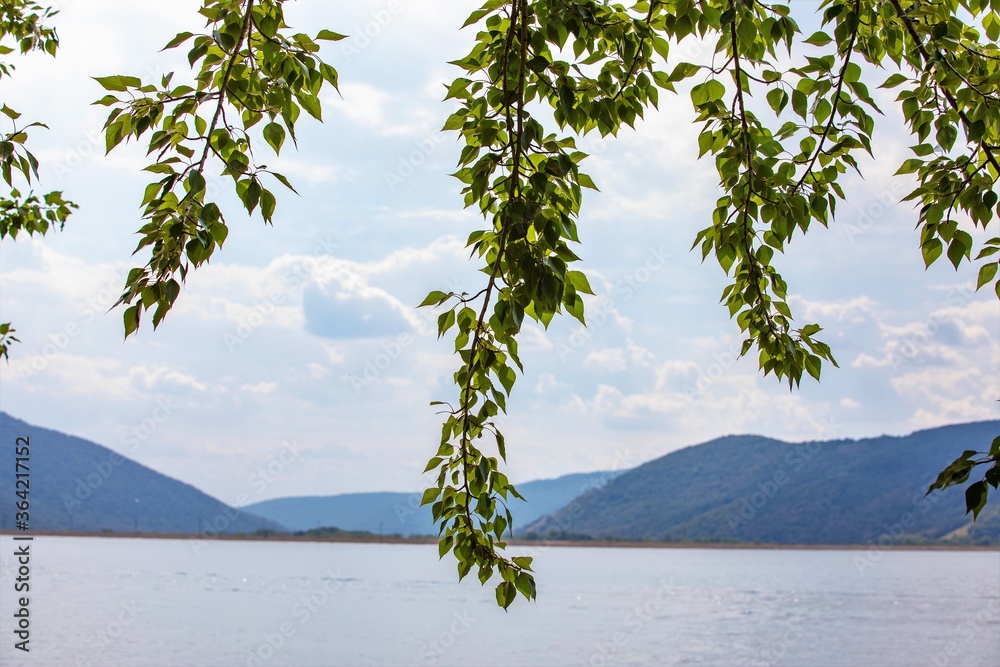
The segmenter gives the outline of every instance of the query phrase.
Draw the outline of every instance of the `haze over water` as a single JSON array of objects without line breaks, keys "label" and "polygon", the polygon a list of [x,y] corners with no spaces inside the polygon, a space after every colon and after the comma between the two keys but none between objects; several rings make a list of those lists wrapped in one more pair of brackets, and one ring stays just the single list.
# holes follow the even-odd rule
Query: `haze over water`
[{"label": "haze over water", "polygon": [[842,665],[994,666],[1000,651],[1000,553],[993,551],[919,551],[561,548],[513,549],[534,556],[539,585],[537,605],[518,600],[507,613],[496,607],[492,587],[481,588],[473,575],[457,584],[451,557],[439,562],[434,545],[333,544],[37,537],[33,545],[31,654],[14,651],[10,627],[13,541],[0,537],[0,664],[46,666],[185,666],[526,665],[600,666],[605,665],[785,665],[827,667]]}]

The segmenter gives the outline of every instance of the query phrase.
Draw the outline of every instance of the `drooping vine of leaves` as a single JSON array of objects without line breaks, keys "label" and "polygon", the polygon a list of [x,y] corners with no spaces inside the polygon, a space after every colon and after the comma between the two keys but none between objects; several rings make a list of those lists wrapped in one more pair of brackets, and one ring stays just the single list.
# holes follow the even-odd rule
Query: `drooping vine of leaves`
[{"label": "drooping vine of leaves", "polygon": [[[0,132],[0,173],[8,189],[0,198],[0,239],[8,237],[15,239],[20,232],[43,235],[53,229],[62,229],[75,204],[63,198],[62,191],[53,191],[39,196],[30,190],[23,194],[15,182],[23,179],[25,185],[30,187],[33,179],[38,180],[38,160],[27,148],[28,130],[34,127],[47,128],[42,122],[25,122],[21,120],[21,114],[4,104],[0,104],[0,111],[11,126],[10,132]],[[3,0],[0,4],[0,56],[7,56],[16,50],[23,54],[38,50],[55,57],[59,41],[55,28],[45,25],[57,12],[27,0]],[[8,358],[10,345],[18,341],[9,322],[0,323],[0,358]],[[0,60],[0,79],[10,76],[15,68],[12,64]]]},{"label": "drooping vine of leaves", "polygon": [[[503,502],[516,492],[478,442],[491,435],[501,459],[505,458],[504,438],[492,420],[505,406],[520,366],[515,339],[525,315],[545,325],[563,308],[583,322],[582,293],[591,293],[583,274],[566,268],[578,257],[567,247],[576,237],[581,188],[595,185],[577,166],[583,158],[570,136],[545,135],[537,118],[525,108],[531,101],[547,102],[560,129],[580,134],[596,129],[606,135],[633,121],[658,99],[657,87],[673,92],[675,83],[692,77],[691,98],[701,129],[698,139],[700,154],[714,156],[722,190],[709,225],[694,239],[704,258],[712,254],[732,280],[721,297],[744,334],[743,355],[756,347],[760,368],[797,387],[804,372],[819,380],[823,360],[837,365],[829,346],[813,337],[822,330],[817,323],[794,328],[786,284],[773,262],[799,231],[806,233],[814,221],[827,227],[845,193],[838,179],[849,170],[859,171],[858,151],[872,155],[873,113],[881,113],[863,78],[862,64],[898,69],[881,86],[910,85],[897,97],[917,145],[898,173],[918,173],[919,186],[906,198],[920,201],[921,249],[928,267],[946,249],[955,268],[971,257],[973,237],[963,226],[987,227],[996,212],[1000,67],[998,1],[992,0],[825,0],[820,6],[823,28],[804,39],[788,5],[747,0],[651,0],[624,6],[584,0],[491,0],[473,13],[466,25],[485,23],[469,56],[454,63],[465,71],[446,93],[463,104],[443,129],[460,131],[465,144],[456,176],[464,183],[465,206],[477,206],[492,226],[472,234],[467,244],[483,263],[488,283],[477,295],[431,292],[422,306],[449,306],[439,317],[439,335],[456,326],[458,405],[447,404],[440,448],[426,468],[439,471],[436,483],[423,495],[441,529],[440,553],[454,552],[462,578],[476,565],[482,583],[498,570],[497,602],[507,608],[519,592],[530,599],[536,595],[528,559],[505,558],[503,536],[513,520]],[[665,59],[671,43],[715,38],[712,63],[680,63],[668,74],[654,69],[655,54]],[[981,249],[978,288],[996,278],[1000,238],[992,238]],[[966,494],[974,517],[985,502],[987,484],[997,487],[996,466]],[[981,461],[966,459],[959,474],[944,474],[932,489],[965,480],[974,465],[1000,460],[993,450]],[[976,25],[959,20],[959,8],[969,13]]]},{"label": "drooping vine of leaves", "polygon": [[282,0],[207,0],[198,12],[208,21],[204,34],[180,33],[165,46],[168,50],[190,42],[187,61],[198,68],[192,84],[172,84],[173,72],[162,77],[159,82],[145,83],[133,76],[115,75],[95,79],[110,93],[96,103],[112,108],[104,128],[108,152],[124,140],[148,136],[148,153],[156,158],[145,170],[163,178],[147,186],[142,202],[145,223],[140,229],[141,239],[135,252],[150,246],[152,255],[145,267],[135,268],[128,274],[125,289],[118,303],[128,305],[123,314],[126,337],[138,329],[142,312],[155,307],[151,318],[155,329],[177,299],[188,270],[208,261],[229,234],[222,208],[208,198],[207,180],[213,167],[221,168],[221,176],[231,178],[236,193],[249,215],[258,210],[267,224],[272,222],[277,200],[262,177],[266,174],[294,191],[287,178],[260,163],[253,150],[259,143],[250,130],[262,122],[261,136],[276,156],[288,135],[295,141],[295,125],[303,109],[316,120],[322,120],[320,93],[325,83],[337,88],[338,72],[318,57],[319,40],[338,41],[345,36],[323,29],[313,37],[303,33],[291,33],[284,19]]},{"label": "drooping vine of leaves", "polygon": [[588,0],[489,2],[471,15],[466,25],[483,24],[471,53],[454,63],[464,71],[449,87],[446,98],[459,100],[461,108],[449,117],[443,129],[459,131],[465,144],[456,176],[462,183],[466,207],[476,207],[491,225],[470,235],[468,245],[485,264],[486,286],[476,294],[432,292],[422,306],[448,306],[438,318],[439,336],[455,327],[455,349],[463,362],[454,377],[460,392],[457,405],[446,404],[440,447],[426,469],[438,471],[437,482],[423,495],[440,527],[440,554],[453,552],[461,579],[475,566],[483,584],[496,572],[501,580],[496,589],[497,602],[506,609],[520,593],[530,599],[536,597],[530,558],[503,556],[505,531],[512,531],[512,517],[505,505],[510,496],[521,497],[499,469],[498,459],[483,452],[483,436],[491,436],[500,459],[506,459],[504,439],[492,418],[504,410],[520,365],[516,339],[526,316],[546,326],[563,309],[584,323],[582,294],[593,294],[584,273],[568,268],[578,258],[569,245],[579,242],[576,224],[583,188],[595,188],[591,178],[578,170],[585,154],[577,150],[573,137],[547,132],[538,116],[547,109],[559,128],[580,134],[596,129],[603,135],[616,133],[623,123],[632,124],[659,93],[651,78],[654,53],[666,55],[667,43],[655,37],[649,25],[650,9],[640,13]]}]

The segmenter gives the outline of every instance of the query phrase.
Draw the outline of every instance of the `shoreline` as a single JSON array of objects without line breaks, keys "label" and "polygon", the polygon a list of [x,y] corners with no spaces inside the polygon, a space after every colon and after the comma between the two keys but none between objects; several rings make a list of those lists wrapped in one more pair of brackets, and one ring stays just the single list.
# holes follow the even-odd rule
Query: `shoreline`
[{"label": "shoreline", "polygon": [[[873,549],[908,551],[1000,551],[1000,545],[900,544],[880,544],[876,541],[866,544],[794,544],[711,542],[664,542],[589,540],[518,540],[507,540],[508,547],[525,548],[540,548],[557,547],[574,548],[691,549],[811,550],[838,550],[861,551]],[[202,540],[236,541],[370,544],[412,544],[437,545],[438,539],[431,537],[328,536],[324,537],[285,535],[207,534],[173,533],[119,533],[72,531],[35,531],[23,532],[0,530],[0,536],[43,537],[87,537],[137,539]]]}]

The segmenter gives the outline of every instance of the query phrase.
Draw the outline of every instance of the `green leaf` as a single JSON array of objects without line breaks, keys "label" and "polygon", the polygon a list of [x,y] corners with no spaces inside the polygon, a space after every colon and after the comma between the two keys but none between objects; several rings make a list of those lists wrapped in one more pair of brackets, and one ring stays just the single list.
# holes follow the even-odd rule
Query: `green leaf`
[{"label": "green leaf", "polygon": [[276,206],[276,199],[271,191],[262,188],[260,191],[260,207],[262,216],[265,221],[270,221],[273,217]]},{"label": "green leaf", "polygon": [[282,125],[276,122],[270,122],[263,128],[263,134],[266,141],[272,148],[275,152],[275,154],[279,154],[285,138],[285,131]]},{"label": "green leaf", "polygon": [[179,33],[164,46],[162,50],[166,50],[174,48],[187,40],[194,35],[192,34],[194,33],[186,32]]},{"label": "green leaf", "polygon": [[418,306],[418,307],[422,307],[434,305],[438,305],[447,299],[449,295],[442,291],[435,291],[430,292]]},{"label": "green leaf", "polygon": [[140,305],[136,304],[128,308],[124,311],[123,318],[126,338],[138,329],[140,320]]},{"label": "green leaf", "polygon": [[439,559],[444,557],[445,554],[452,548],[453,544],[453,536],[449,535],[442,538],[439,542],[438,548],[439,550]]},{"label": "green leaf", "polygon": [[442,493],[440,489],[436,487],[432,487],[425,490],[422,496],[421,505],[426,505],[434,502],[438,497]]},{"label": "green leaf", "polygon": [[766,98],[771,108],[776,114],[780,114],[787,104],[788,102],[788,94],[783,90],[779,88],[772,88],[767,94]]},{"label": "green leaf", "polygon": [[113,91],[124,92],[128,90],[128,86],[126,82],[127,78],[119,75],[112,75],[114,76],[98,77],[91,77],[96,81],[106,90]]},{"label": "green leaf", "polygon": [[506,610],[513,602],[516,598],[517,590],[514,583],[507,581],[498,584],[496,591],[496,597],[499,605]]},{"label": "green leaf", "polygon": [[970,124],[967,129],[967,137],[970,142],[981,142],[986,132],[986,126],[983,120],[977,119]]},{"label": "green leaf", "polygon": [[318,97],[308,94],[298,96],[298,100],[301,105],[311,116],[317,120],[322,120],[322,111]]},{"label": "green leaf", "polygon": [[576,290],[578,292],[590,295],[594,295],[593,290],[585,274],[582,272],[573,270],[566,273],[566,278],[569,282]]},{"label": "green leaf", "polygon": [[890,89],[895,87],[908,80],[908,77],[900,73],[894,73],[887,78],[879,88],[883,88]]},{"label": "green leaf", "polygon": [[988,493],[987,481],[980,481],[972,484],[967,488],[965,493],[967,512],[972,512],[975,521],[978,517],[978,514],[986,504]]},{"label": "green leaf", "polygon": [[794,89],[791,94],[792,107],[794,112],[801,117],[805,118],[807,114],[807,99],[804,93],[797,89]]},{"label": "green leaf", "polygon": [[710,79],[704,83],[692,87],[691,96],[694,106],[699,107],[711,102],[721,100],[725,94],[725,86],[716,79]]},{"label": "green leaf", "polygon": [[998,263],[989,263],[983,265],[980,269],[977,281],[977,290],[994,279],[998,270]]},{"label": "green leaf", "polygon": [[204,191],[206,186],[206,182],[201,172],[197,170],[194,170],[189,173],[186,183],[187,182],[188,191],[194,196],[196,196]]},{"label": "green leaf", "polygon": [[316,40],[337,41],[344,40],[347,36],[342,34],[337,33],[327,29],[323,29],[318,32],[316,36]]},{"label": "green leaf", "polygon": [[984,480],[996,490],[1000,484],[1000,461],[985,473]]},{"label": "green leaf", "polygon": [[968,257],[970,250],[968,246],[962,242],[962,240],[957,232],[952,241],[949,245],[947,251],[947,256],[955,268],[958,268],[962,260]]},{"label": "green leaf", "polygon": [[513,557],[512,560],[513,563],[524,570],[531,571],[531,566],[533,559],[532,557],[526,557],[523,556],[519,557]]},{"label": "green leaf", "polygon": [[525,598],[530,599],[534,598],[534,587],[532,577],[525,573],[520,573],[516,575],[514,583],[516,588]]},{"label": "green leaf", "polygon": [[273,176],[283,185],[294,193],[298,194],[294,187],[293,187],[285,176],[279,173],[275,172],[271,172],[272,176]]},{"label": "green leaf", "polygon": [[822,31],[817,31],[811,35],[808,39],[802,40],[806,43],[818,47],[824,46],[832,42],[832,40],[828,34]]},{"label": "green leaf", "polygon": [[458,113],[451,115],[446,121],[442,129],[443,131],[460,130],[464,125],[466,117]]},{"label": "green leaf", "polygon": [[581,186],[587,188],[599,191],[599,189],[594,182],[590,176],[584,173],[580,172],[578,175],[578,181]]}]

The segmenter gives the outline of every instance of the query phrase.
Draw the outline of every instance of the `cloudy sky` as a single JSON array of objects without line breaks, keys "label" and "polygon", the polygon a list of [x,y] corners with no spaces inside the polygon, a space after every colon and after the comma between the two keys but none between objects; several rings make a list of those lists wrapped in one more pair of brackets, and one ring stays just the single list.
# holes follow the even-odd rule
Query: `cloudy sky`
[{"label": "cloudy sky", "polygon": [[[104,93],[89,76],[132,74],[148,79],[181,66],[182,54],[157,52],[177,31],[201,29],[194,1],[65,0],[57,22],[63,44],[56,60],[37,55],[19,60],[15,77],[2,83],[4,102],[52,128],[31,134],[45,190],[60,189],[81,206],[61,234],[0,244],[0,310],[22,339],[0,371],[0,408],[19,419],[93,440],[224,499],[423,488],[419,473],[436,447],[440,420],[428,402],[455,399],[450,379],[457,363],[448,341],[436,341],[429,314],[413,308],[430,289],[477,291],[483,281],[463,249],[464,239],[482,220],[462,207],[453,169],[460,148],[455,136],[438,132],[449,111],[442,85],[457,74],[446,62],[463,55],[474,35],[457,29],[476,3],[456,0],[297,0],[286,9],[293,27],[312,32],[327,27],[352,37],[324,48],[325,59],[340,70],[342,98],[329,91],[323,100],[325,124],[301,120],[298,149],[270,162],[292,180],[302,196],[280,196],[274,228],[244,214],[224,195],[231,231],[223,252],[190,277],[178,303],[158,331],[146,329],[124,343],[120,309],[108,313],[130,268],[146,259],[132,258],[143,186],[144,153],[133,146],[105,157],[100,130],[106,109],[89,105]],[[688,251],[696,231],[707,225],[717,193],[713,167],[699,162],[689,98],[661,96],[661,110],[613,140],[581,139],[591,156],[584,165],[602,190],[587,193],[580,222],[582,264],[598,294],[587,303],[591,327],[585,331],[570,318],[522,332],[525,368],[505,419],[511,478],[521,480],[632,465],[717,436],[750,432],[792,440],[901,434],[925,427],[1000,417],[1000,306],[990,291],[973,292],[974,269],[955,271],[944,262],[924,272],[912,208],[897,203],[909,185],[890,176],[909,151],[890,97],[884,93],[875,160],[865,163],[865,179],[851,178],[838,224],[795,240],[778,265],[791,286],[793,308],[802,323],[819,322],[841,365],[795,391],[758,373],[753,358],[735,360],[740,331],[717,300],[727,280],[719,267]],[[251,482],[252,474],[269,466],[278,473],[265,488]],[[676,59],[704,58],[704,52],[690,47]]]}]

